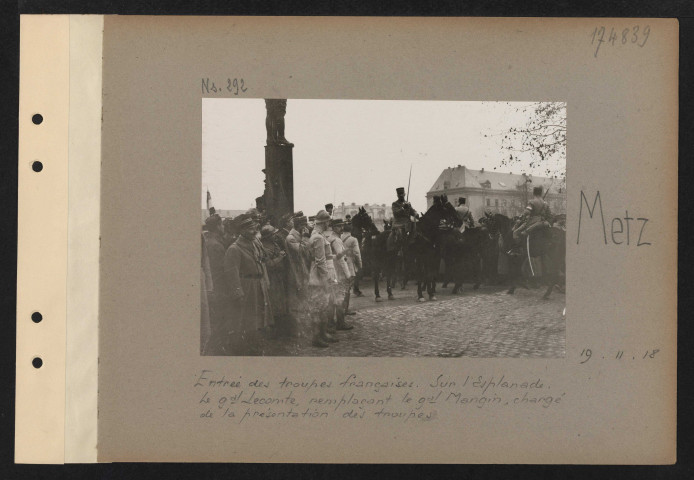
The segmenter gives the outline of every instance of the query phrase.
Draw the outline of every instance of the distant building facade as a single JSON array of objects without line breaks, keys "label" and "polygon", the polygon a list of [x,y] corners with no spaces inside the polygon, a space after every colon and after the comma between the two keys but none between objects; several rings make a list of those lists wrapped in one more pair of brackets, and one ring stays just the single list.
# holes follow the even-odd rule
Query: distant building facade
[{"label": "distant building facade", "polygon": [[392,218],[392,209],[390,205],[382,204],[357,204],[353,202],[348,205],[343,202],[339,205],[334,206],[333,213],[333,218],[340,219],[344,219],[348,215],[354,217],[358,212],[360,207],[363,207],[370,216],[377,227],[382,230],[384,224],[384,220],[390,221]]},{"label": "distant building facade", "polygon": [[543,191],[548,192],[544,199],[549,205],[553,214],[566,213],[566,195],[565,184],[558,179],[521,174],[503,173],[494,171],[474,170],[460,165],[443,170],[426,195],[428,209],[433,203],[433,197],[446,194],[452,204],[457,205],[458,197],[464,197],[476,221],[486,212],[499,213],[511,217],[522,214],[532,196],[533,187],[543,186]]}]

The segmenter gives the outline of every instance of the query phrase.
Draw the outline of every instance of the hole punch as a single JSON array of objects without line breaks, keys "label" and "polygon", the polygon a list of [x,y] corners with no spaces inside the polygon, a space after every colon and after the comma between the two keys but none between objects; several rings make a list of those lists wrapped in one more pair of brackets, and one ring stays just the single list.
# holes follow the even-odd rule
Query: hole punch
[{"label": "hole punch", "polygon": [[42,367],[43,363],[42,359],[40,357],[36,357],[32,359],[32,364],[34,367],[34,368],[38,369]]},{"label": "hole punch", "polygon": [[40,114],[34,114],[32,117],[32,122],[36,125],[40,125],[43,121],[43,116]]},{"label": "hole punch", "polygon": [[37,173],[42,171],[43,170],[43,166],[42,162],[38,161],[34,161],[32,164],[32,170]]},{"label": "hole punch", "polygon": [[33,314],[32,312],[31,318],[34,323],[39,323],[41,322],[43,318],[41,313],[39,312],[34,312]]}]

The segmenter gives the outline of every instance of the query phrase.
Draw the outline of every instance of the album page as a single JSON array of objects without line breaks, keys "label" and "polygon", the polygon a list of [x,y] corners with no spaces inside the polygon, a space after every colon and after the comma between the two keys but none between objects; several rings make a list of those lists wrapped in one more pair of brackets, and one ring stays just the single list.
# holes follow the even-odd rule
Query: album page
[{"label": "album page", "polygon": [[[35,125],[31,117],[43,107],[26,88],[20,106],[20,253],[19,287],[30,283],[41,265],[31,263],[33,234],[23,234],[22,214],[46,206],[64,209],[56,215],[55,272],[41,277],[56,299],[18,295],[17,462],[119,461],[385,463],[673,464],[676,459],[676,372],[678,24],[668,19],[188,17],[107,17],[23,17],[23,50],[36,45],[63,52],[55,96],[64,126],[55,136],[65,148],[59,176],[49,161],[40,173],[31,169],[40,154],[27,147],[50,121]],[[28,452],[31,438],[54,445],[52,455]],[[49,409],[31,419],[40,391]],[[52,21],[60,42],[50,40],[43,23]],[[44,348],[56,349],[55,361],[48,362]],[[43,367],[30,363],[43,354]]]}]

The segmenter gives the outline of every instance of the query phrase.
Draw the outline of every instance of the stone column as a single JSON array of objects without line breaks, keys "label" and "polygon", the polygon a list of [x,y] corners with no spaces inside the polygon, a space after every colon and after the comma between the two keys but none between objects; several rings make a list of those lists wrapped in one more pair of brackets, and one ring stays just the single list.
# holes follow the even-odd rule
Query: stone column
[{"label": "stone column", "polygon": [[267,213],[273,217],[275,222],[279,221],[280,217],[285,214],[294,212],[293,193],[293,145],[269,145],[265,146],[265,165],[266,183],[265,198]]}]

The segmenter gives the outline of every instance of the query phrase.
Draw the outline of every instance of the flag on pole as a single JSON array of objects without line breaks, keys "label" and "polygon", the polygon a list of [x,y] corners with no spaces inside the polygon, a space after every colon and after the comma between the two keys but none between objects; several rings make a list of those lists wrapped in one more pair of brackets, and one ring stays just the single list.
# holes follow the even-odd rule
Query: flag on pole
[{"label": "flag on pole", "polygon": [[206,200],[207,209],[212,215],[214,212],[214,208],[212,205],[212,198],[209,189],[207,189],[207,193]]}]

